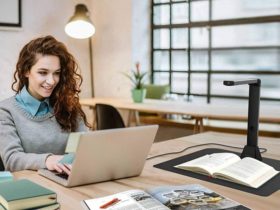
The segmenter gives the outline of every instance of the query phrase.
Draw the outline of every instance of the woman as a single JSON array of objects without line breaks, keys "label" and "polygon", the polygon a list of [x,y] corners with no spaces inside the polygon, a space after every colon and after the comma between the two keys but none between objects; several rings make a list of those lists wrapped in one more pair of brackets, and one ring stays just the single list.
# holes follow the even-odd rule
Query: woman
[{"label": "woman", "polygon": [[1,102],[0,103],[0,155],[6,170],[15,171],[27,169],[36,170],[41,168],[45,168],[62,172],[70,173],[69,169],[59,162],[63,156],[68,136],[70,132],[81,131],[85,131],[89,125],[79,103],[78,93],[82,80],[81,76],[77,72],[77,64],[72,56],[67,50],[64,44],[57,41],[53,36],[45,36],[31,41],[27,44],[21,50],[14,75],[14,81],[11,87],[17,94]]}]

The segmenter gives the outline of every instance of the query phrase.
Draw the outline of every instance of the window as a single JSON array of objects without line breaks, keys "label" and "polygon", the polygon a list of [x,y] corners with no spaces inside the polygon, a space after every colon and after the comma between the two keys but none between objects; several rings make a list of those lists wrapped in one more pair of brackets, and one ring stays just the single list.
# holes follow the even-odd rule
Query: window
[{"label": "window", "polygon": [[170,84],[171,92],[181,95],[192,95],[205,98],[209,104],[211,99],[222,98],[243,99],[248,97],[248,89],[243,86],[227,87],[223,85],[223,80],[239,80],[251,78],[259,78],[262,80],[261,93],[261,99],[269,101],[280,101],[280,4],[279,0],[227,0],[153,0],[152,9],[152,82],[156,84]]}]

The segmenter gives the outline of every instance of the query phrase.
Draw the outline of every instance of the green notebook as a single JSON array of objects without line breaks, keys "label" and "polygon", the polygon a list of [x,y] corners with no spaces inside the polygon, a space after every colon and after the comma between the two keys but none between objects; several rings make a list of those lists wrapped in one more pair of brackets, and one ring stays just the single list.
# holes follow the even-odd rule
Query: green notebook
[{"label": "green notebook", "polygon": [[[3,182],[8,181],[12,181],[13,179],[13,174],[12,176],[11,172],[7,171],[1,171],[0,174],[0,183]],[[1,207],[0,209],[1,210]]]},{"label": "green notebook", "polygon": [[75,156],[75,154],[73,153],[68,153],[70,154],[65,154],[61,160],[60,159],[59,163],[66,164],[72,164],[74,160]]},{"label": "green notebook", "polygon": [[76,152],[80,137],[82,133],[85,133],[83,132],[71,132],[69,135],[65,151],[65,153],[74,153]]},{"label": "green notebook", "polygon": [[56,193],[48,189],[29,180],[25,179],[21,179],[19,180],[0,183],[0,203],[8,210],[21,209],[34,208],[39,206],[48,205],[56,203]]},{"label": "green notebook", "polygon": [[6,208],[3,208],[5,207],[0,204],[0,210],[6,210]]},{"label": "green notebook", "polygon": [[38,207],[33,208],[31,209],[27,209],[30,210],[56,210],[60,209],[60,204],[59,203],[55,203],[55,204],[46,205]]}]

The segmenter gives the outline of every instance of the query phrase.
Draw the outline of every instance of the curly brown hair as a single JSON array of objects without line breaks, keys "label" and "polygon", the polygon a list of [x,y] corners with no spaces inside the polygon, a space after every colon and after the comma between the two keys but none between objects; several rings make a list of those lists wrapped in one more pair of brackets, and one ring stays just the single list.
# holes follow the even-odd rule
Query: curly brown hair
[{"label": "curly brown hair", "polygon": [[54,115],[57,121],[60,125],[63,130],[68,131],[76,131],[78,124],[79,120],[83,120],[86,126],[91,127],[87,121],[86,116],[81,107],[79,100],[80,87],[82,82],[82,78],[78,72],[78,66],[74,58],[68,51],[65,45],[61,42],[57,41],[54,37],[49,35],[32,40],[24,46],[19,55],[19,58],[16,66],[16,70],[14,74],[14,81],[12,84],[12,88],[17,94],[24,86],[28,87],[28,78],[25,76],[27,72],[29,72],[32,66],[36,64],[38,56],[36,55],[51,55],[59,57],[61,67],[60,78],[59,82],[53,91],[50,97],[50,103],[54,110]]}]

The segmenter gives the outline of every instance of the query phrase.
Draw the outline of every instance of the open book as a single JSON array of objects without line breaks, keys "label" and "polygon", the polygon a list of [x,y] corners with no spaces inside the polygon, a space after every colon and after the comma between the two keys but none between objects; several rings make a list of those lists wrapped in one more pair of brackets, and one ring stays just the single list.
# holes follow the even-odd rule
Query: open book
[{"label": "open book", "polygon": [[196,210],[209,209],[213,210],[224,209],[222,210],[230,209],[247,210],[249,209],[234,201],[221,196],[214,192],[200,185],[192,184],[193,185],[171,186],[167,186],[157,187],[150,190],[146,192],[142,190],[131,190],[100,198],[91,199],[82,201],[82,205],[87,209],[92,210],[100,210],[104,209],[113,210],[166,210],[172,209],[177,210],[181,209]]},{"label": "open book", "polygon": [[247,157],[241,159],[238,155],[231,153],[215,153],[210,155],[206,155],[184,163],[180,164],[174,167],[182,169],[204,174],[208,175],[213,177],[222,179],[237,183],[255,188],[259,187],[265,183],[273,177],[279,173],[272,167],[264,163],[253,158]]}]

